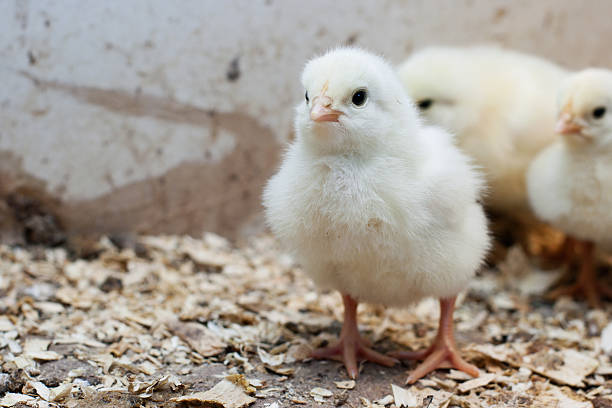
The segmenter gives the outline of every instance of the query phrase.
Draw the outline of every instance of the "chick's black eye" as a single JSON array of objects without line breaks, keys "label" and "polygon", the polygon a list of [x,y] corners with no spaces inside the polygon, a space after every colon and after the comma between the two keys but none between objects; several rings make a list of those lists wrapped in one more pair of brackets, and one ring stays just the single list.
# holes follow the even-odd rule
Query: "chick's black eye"
[{"label": "chick's black eye", "polygon": [[601,118],[605,115],[606,111],[606,108],[604,107],[598,107],[594,109],[592,113],[594,118],[596,119],[600,119]]},{"label": "chick's black eye", "polygon": [[417,102],[417,105],[420,110],[426,110],[431,107],[432,103],[433,105],[433,100],[431,99],[424,99]]},{"label": "chick's black eye", "polygon": [[366,90],[362,89],[360,89],[355,92],[352,97],[352,102],[355,106],[359,107],[364,105],[367,99],[368,95]]},{"label": "chick's black eye", "polygon": [[309,98],[307,90],[305,93],[305,99],[308,104],[309,102]]}]

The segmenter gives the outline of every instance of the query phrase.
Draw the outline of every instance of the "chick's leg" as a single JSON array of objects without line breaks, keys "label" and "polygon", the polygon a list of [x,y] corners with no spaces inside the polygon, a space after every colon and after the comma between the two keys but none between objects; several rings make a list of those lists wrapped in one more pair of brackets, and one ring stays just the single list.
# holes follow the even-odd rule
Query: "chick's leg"
[{"label": "chick's leg", "polygon": [[343,362],[350,378],[355,379],[358,375],[358,360],[365,360],[387,366],[392,366],[398,361],[393,358],[381,354],[369,348],[369,344],[359,334],[357,324],[357,309],[358,303],[352,297],[343,294],[344,312],[344,321],[339,340],[332,346],[315,350],[312,354],[313,357],[319,359],[335,359]]},{"label": "chick's leg", "polygon": [[570,236],[566,236],[562,245],[560,252],[560,256],[563,264],[567,265],[571,265],[573,261],[576,256],[576,252],[579,248],[579,242]]},{"label": "chick's leg", "polygon": [[601,307],[601,296],[612,296],[612,289],[602,282],[598,282],[594,256],[594,244],[590,242],[584,242],[575,244],[580,249],[579,253],[582,261],[579,274],[576,281],[573,285],[559,287],[548,294],[548,297],[554,299],[567,295],[571,296],[579,294],[583,294],[591,307],[596,308]]},{"label": "chick's leg", "polygon": [[394,353],[393,355],[401,360],[404,359],[425,359],[409,376],[407,380],[407,384],[412,384],[422,377],[438,368],[454,368],[475,377],[479,375],[478,368],[464,361],[459,354],[455,344],[453,328],[453,315],[454,311],[455,297],[452,298],[440,299],[440,306],[441,310],[438,333],[432,345],[426,350],[415,352],[404,352]]}]

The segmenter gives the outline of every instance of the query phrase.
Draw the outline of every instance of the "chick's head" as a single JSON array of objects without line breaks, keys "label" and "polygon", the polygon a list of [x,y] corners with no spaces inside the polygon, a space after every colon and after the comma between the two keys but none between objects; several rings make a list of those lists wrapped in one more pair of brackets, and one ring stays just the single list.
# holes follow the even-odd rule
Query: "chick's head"
[{"label": "chick's head", "polygon": [[612,72],[601,69],[589,69],[580,72],[568,78],[561,88],[558,98],[558,120],[555,131],[565,136],[565,141],[573,147],[585,147],[590,146],[598,148],[605,147],[612,147]]},{"label": "chick's head", "polygon": [[440,126],[460,136],[464,132],[479,119],[474,113],[478,111],[469,105],[470,99],[476,101],[477,97],[471,98],[478,88],[470,88],[470,80],[475,76],[470,71],[475,69],[471,61],[467,61],[459,54],[460,50],[442,47],[433,47],[416,53],[397,68],[398,75],[410,97],[414,100],[420,115],[427,124]]},{"label": "chick's head", "polygon": [[338,48],[308,62],[303,72],[302,83],[305,89],[305,100],[296,107],[296,126],[298,137],[320,152],[330,154],[353,152],[371,152],[386,144],[388,139],[398,135],[397,129],[404,129],[416,123],[416,113],[411,102],[390,65],[381,58],[362,50],[354,48]]}]

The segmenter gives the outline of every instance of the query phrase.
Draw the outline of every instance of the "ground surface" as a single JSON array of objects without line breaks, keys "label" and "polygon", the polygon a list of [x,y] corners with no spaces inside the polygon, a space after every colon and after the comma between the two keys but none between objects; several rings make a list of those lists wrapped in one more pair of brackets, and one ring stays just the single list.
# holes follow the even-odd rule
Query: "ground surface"
[{"label": "ground surface", "polygon": [[[472,381],[456,371],[439,370],[411,386],[403,385],[413,362],[387,369],[367,363],[355,384],[350,383],[340,363],[308,360],[309,348],[331,342],[340,331],[341,301],[337,293],[318,293],[313,285],[287,257],[280,254],[270,237],[261,237],[238,249],[217,236],[207,235],[201,240],[179,237],[142,237],[136,245],[122,249],[104,238],[86,260],[69,256],[64,249],[0,247],[0,364],[0,406],[33,407],[158,407],[211,406],[226,407],[351,406],[480,407],[612,407],[612,361],[602,350],[602,334],[612,318],[611,303],[600,310],[589,310],[583,302],[563,298],[556,302],[544,301],[542,294],[560,275],[533,269],[520,249],[513,248],[496,269],[486,269],[461,298],[455,316],[458,342],[467,360],[481,368],[481,378]],[[439,309],[435,300],[426,300],[412,308],[399,311],[364,305],[359,308],[361,330],[381,351],[426,347],[435,334]]]}]

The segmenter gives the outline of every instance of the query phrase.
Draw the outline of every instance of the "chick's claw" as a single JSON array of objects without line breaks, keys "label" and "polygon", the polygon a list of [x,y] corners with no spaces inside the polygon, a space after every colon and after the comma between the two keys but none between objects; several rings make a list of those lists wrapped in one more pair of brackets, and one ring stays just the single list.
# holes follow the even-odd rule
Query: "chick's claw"
[{"label": "chick's claw", "polygon": [[357,324],[357,301],[348,295],[343,295],[344,311],[344,321],[340,337],[337,343],[332,346],[318,349],[312,352],[312,357],[318,359],[332,359],[343,362],[351,379],[357,378],[358,374],[358,361],[364,360],[387,366],[392,366],[398,362],[395,358],[389,357],[375,351],[370,348],[371,344],[360,336]]},{"label": "chick's claw", "polygon": [[455,298],[440,299],[440,304],[441,312],[438,333],[434,342],[428,349],[420,351],[396,352],[391,355],[401,360],[424,360],[409,376],[406,382],[411,384],[431,372],[439,368],[454,368],[475,377],[479,376],[479,369],[462,359],[456,347],[453,332],[453,317]]},{"label": "chick's claw", "polygon": [[[429,373],[439,368],[453,368],[464,372],[474,377],[479,377],[479,372],[478,368],[468,363],[462,358],[454,345],[446,342],[440,342],[439,344],[435,344],[434,347],[422,352],[418,352],[398,353],[394,355],[401,359],[419,359],[424,355],[426,359],[407,377],[406,384],[412,384]],[[419,356],[416,358],[411,358],[415,356]]]},{"label": "chick's claw", "polygon": [[328,347],[315,350],[312,354],[312,358],[323,359],[332,359],[343,362],[346,368],[348,374],[351,379],[356,379],[359,371],[358,366],[358,361],[364,360],[386,366],[392,366],[398,362],[395,358],[389,357],[375,351],[368,347],[363,339],[357,333],[340,339],[335,345]]}]

